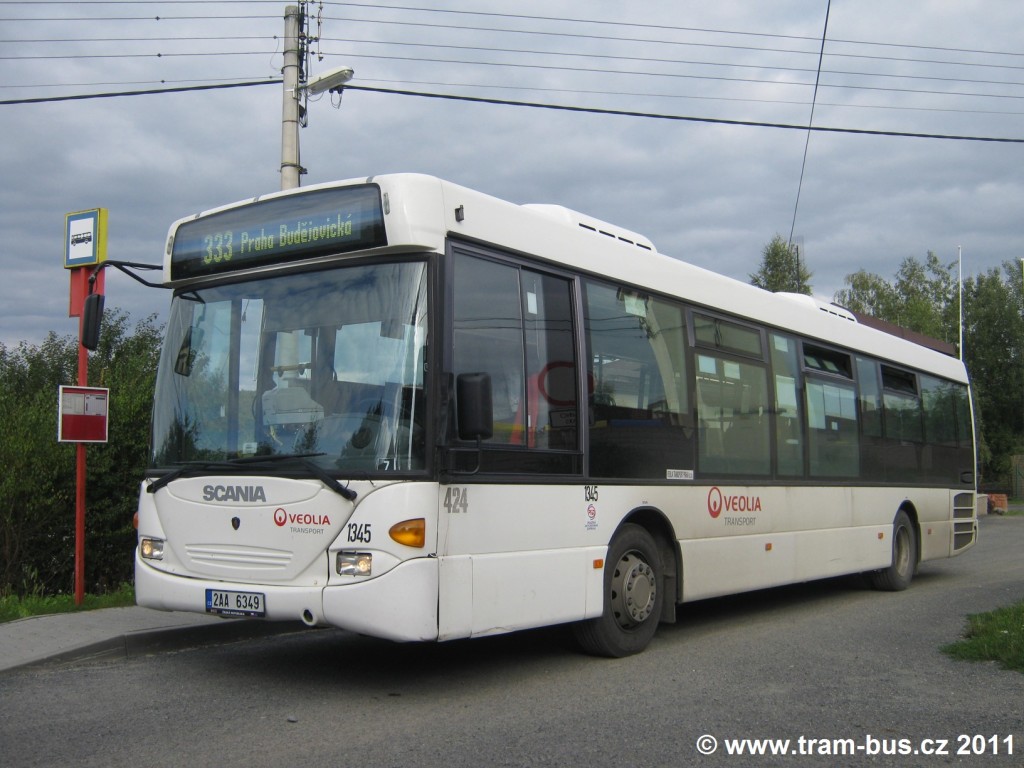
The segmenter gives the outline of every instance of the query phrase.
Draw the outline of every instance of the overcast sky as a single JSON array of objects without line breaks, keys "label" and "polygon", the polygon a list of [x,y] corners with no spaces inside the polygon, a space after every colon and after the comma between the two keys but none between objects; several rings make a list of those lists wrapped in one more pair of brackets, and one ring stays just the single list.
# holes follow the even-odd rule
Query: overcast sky
[{"label": "overcast sky", "polygon": [[[301,133],[303,184],[403,171],[433,174],[518,203],[558,203],[644,234],[660,251],[745,281],[760,265],[762,248],[777,234],[801,236],[815,294],[830,300],[848,274],[863,268],[891,280],[901,260],[934,252],[950,263],[962,245],[964,272],[970,276],[1024,256],[1024,4],[1017,0],[832,0],[819,77],[818,70],[828,0],[587,2],[511,0],[436,0],[428,4],[310,2],[311,76],[345,64],[355,69],[353,85],[706,119],[807,126],[822,127],[882,132],[1013,139],[1016,143],[819,132],[804,130],[547,110],[350,90],[309,103],[309,124]],[[30,2],[0,2],[0,102],[0,344],[40,343],[48,332],[77,333],[77,323],[67,318],[68,276],[62,268],[65,213],[98,207],[109,208],[109,258],[159,263],[169,223],[184,215],[280,188],[281,106],[281,46],[286,2]],[[136,319],[164,311],[170,294],[110,275],[106,306],[124,308]],[[208,91],[30,103],[10,101],[261,80],[265,85]],[[805,145],[806,167],[796,208]]]}]

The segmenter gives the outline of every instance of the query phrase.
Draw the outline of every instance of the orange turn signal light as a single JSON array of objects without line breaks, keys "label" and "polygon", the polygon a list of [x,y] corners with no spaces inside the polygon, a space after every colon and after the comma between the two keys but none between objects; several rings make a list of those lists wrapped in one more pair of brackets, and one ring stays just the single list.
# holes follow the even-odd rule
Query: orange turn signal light
[{"label": "orange turn signal light", "polygon": [[416,518],[397,523],[390,528],[389,533],[390,537],[398,543],[407,546],[421,548],[425,545],[425,536],[426,526],[424,518]]}]

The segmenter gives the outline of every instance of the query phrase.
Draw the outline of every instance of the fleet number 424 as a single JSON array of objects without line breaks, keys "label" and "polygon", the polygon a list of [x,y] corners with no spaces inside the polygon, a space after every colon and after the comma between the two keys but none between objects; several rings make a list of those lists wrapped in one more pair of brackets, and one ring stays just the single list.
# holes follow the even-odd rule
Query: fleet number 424
[{"label": "fleet number 424", "polygon": [[443,504],[448,513],[468,513],[468,488],[464,487],[448,487],[446,492]]}]

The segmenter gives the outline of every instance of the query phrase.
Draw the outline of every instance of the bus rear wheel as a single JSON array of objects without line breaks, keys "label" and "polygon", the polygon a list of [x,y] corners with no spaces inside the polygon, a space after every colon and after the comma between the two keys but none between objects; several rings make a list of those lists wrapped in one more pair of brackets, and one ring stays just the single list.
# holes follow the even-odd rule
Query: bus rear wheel
[{"label": "bus rear wheel", "polygon": [[609,546],[604,571],[604,611],[601,617],[582,622],[574,626],[575,637],[585,652],[597,655],[618,658],[640,652],[648,645],[656,630],[660,619],[664,598],[663,566],[656,543],[650,533],[640,525],[626,524],[621,527]]},{"label": "bus rear wheel", "polygon": [[892,564],[887,568],[872,572],[869,576],[872,586],[876,589],[887,591],[900,591],[906,589],[911,582],[917,567],[918,548],[916,532],[908,514],[901,509],[894,521],[892,543]]}]

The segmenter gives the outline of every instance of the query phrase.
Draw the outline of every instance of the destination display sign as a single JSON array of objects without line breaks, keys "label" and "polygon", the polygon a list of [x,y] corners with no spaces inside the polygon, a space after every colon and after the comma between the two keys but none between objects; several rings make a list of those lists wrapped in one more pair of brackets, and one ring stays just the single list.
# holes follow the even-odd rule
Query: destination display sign
[{"label": "destination display sign", "polygon": [[380,192],[378,185],[355,186],[317,190],[248,204],[183,223],[174,232],[171,255],[171,279],[176,280],[223,272],[383,246],[387,243]]}]

